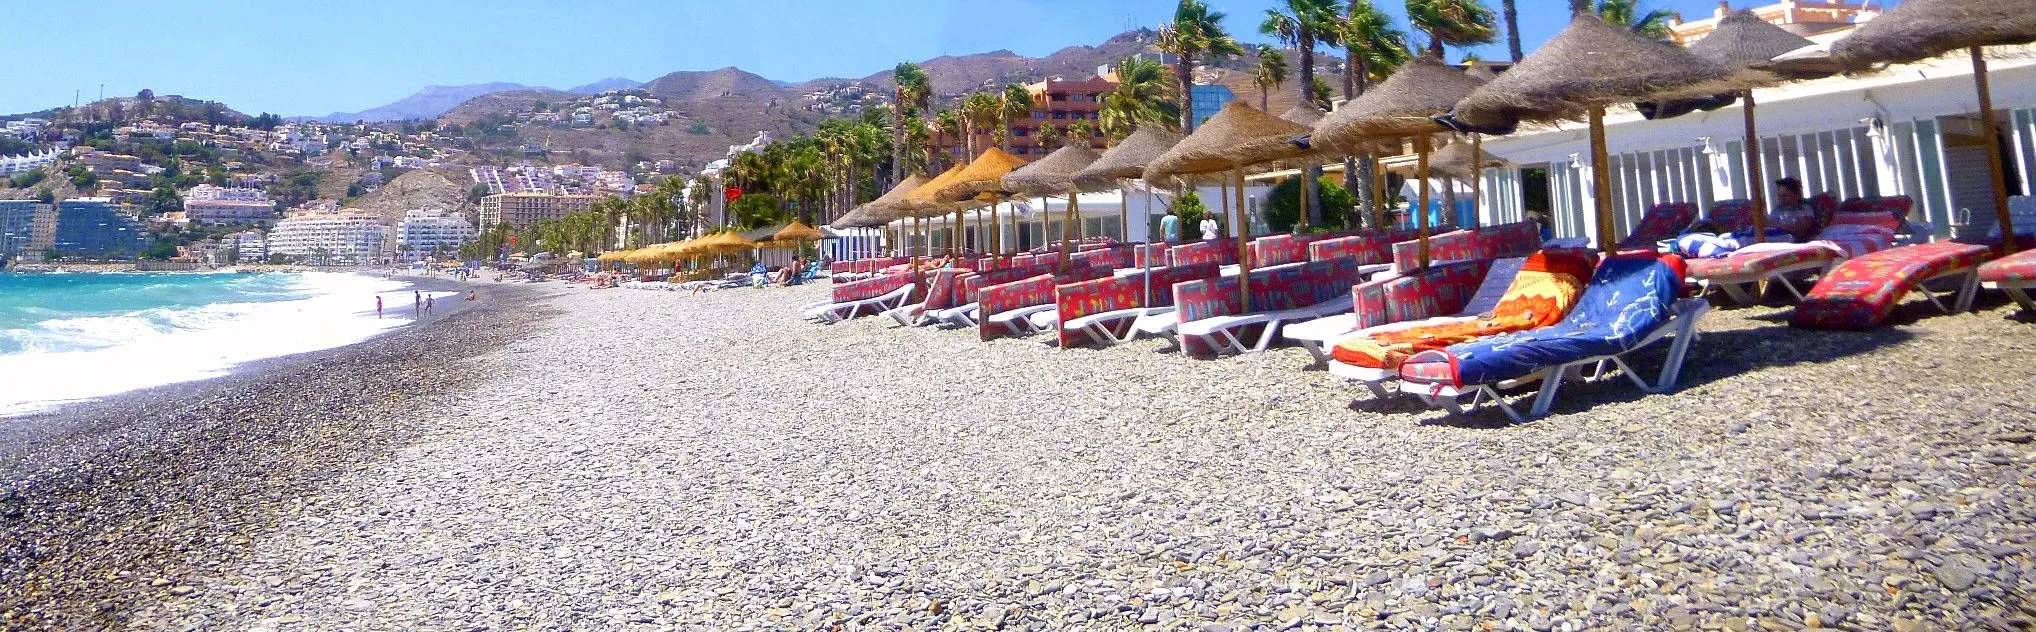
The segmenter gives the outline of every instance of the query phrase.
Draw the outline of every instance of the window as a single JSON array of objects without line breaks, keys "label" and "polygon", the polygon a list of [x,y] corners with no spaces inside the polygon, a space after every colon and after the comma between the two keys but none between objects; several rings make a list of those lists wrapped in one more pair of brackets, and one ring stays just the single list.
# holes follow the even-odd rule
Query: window
[{"label": "window", "polygon": [[1050,96],[1050,101],[1059,102],[1064,102],[1068,100],[1068,95],[1061,93],[1055,93]]},{"label": "window", "polygon": [[1057,111],[1052,113],[1052,118],[1056,120],[1062,120],[1067,118],[1067,112],[1061,112]]},{"label": "window", "polygon": [[1036,120],[1042,120],[1046,118],[1046,113],[1042,111],[1033,111],[1032,114],[1032,118]]},{"label": "window", "polygon": [[1011,128],[1011,132],[1014,137],[1026,137],[1030,134],[1028,128],[1019,127],[1015,127]]}]

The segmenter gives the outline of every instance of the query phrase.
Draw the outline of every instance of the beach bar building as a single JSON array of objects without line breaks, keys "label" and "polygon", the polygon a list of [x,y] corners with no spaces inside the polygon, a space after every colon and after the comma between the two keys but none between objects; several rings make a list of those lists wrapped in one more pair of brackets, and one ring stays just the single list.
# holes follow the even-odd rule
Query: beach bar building
[{"label": "beach bar building", "polygon": [[[1868,196],[1909,196],[1915,203],[1910,220],[1930,223],[1937,238],[1992,231],[1996,226],[1985,151],[2003,152],[2013,208],[2027,207],[2029,184],[2036,172],[2036,47],[2017,46],[1989,49],[1994,105],[2002,126],[2000,147],[1984,147],[1970,58],[1959,54],[1856,76],[1838,76],[1756,91],[1765,179],[1797,178],[1809,194],[1828,192],[1840,199]],[[1652,204],[1690,201],[1707,213],[1717,201],[1750,198],[1745,159],[1742,104],[1665,120],[1647,120],[1631,109],[1606,116],[1614,206],[1621,235],[1628,233]],[[1544,212],[1557,237],[1595,236],[1588,137],[1583,123],[1567,123],[1553,129],[1526,130],[1511,136],[1484,138],[1483,149],[1511,164],[1483,172],[1479,221],[1488,224],[1521,221],[1529,211]],[[1825,45],[1853,31],[1850,27],[1810,37]]]}]

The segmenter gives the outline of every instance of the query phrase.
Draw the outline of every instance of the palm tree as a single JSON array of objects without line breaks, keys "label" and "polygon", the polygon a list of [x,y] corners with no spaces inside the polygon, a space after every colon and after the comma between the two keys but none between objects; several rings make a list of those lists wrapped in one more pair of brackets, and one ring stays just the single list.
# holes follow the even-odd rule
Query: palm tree
[{"label": "palm tree", "polygon": [[[945,138],[950,138],[962,147],[966,153],[967,143],[963,135],[965,131],[964,127],[963,116],[951,110],[942,110],[938,115],[933,128]],[[945,161],[937,170],[933,165],[929,164],[929,173],[938,170],[942,170],[953,161]]]},{"label": "palm tree", "polygon": [[1501,11],[1507,36],[1508,50],[1512,61],[1518,63],[1523,57],[1523,53],[1517,11],[1517,0],[1501,0]]},{"label": "palm tree", "polygon": [[1068,126],[1064,143],[1069,144],[1079,143],[1083,145],[1093,145],[1098,129],[1094,124],[1083,119]]},{"label": "palm tree", "polygon": [[1056,149],[1062,138],[1062,134],[1059,128],[1049,123],[1042,123],[1035,136],[1043,151],[1051,151]]},{"label": "palm tree", "polygon": [[1681,16],[1675,11],[1658,9],[1649,11],[1644,14],[1639,13],[1640,0],[1598,0],[1595,12],[1605,23],[1625,25],[1635,32],[1651,39],[1666,41],[1671,37],[1670,25]]},{"label": "palm tree", "polygon": [[1261,33],[1273,36],[1298,50],[1298,78],[1302,87],[1302,102],[1320,108],[1329,105],[1317,100],[1313,93],[1314,79],[1314,49],[1316,44],[1335,45],[1340,44],[1340,30],[1336,26],[1340,17],[1336,0],[1284,0],[1287,11],[1283,13],[1278,9],[1267,9],[1260,27]]},{"label": "palm tree", "polygon": [[[1347,58],[1343,89],[1345,100],[1353,99],[1367,91],[1371,82],[1387,76],[1411,56],[1406,49],[1407,35],[1394,26],[1393,20],[1368,0],[1350,0],[1345,18],[1341,26],[1340,38],[1344,44]],[[1374,205],[1372,183],[1377,163],[1370,155],[1361,159],[1345,158],[1345,189],[1355,192],[1362,208]]]},{"label": "palm tree", "polygon": [[891,176],[894,181],[903,179],[903,167],[901,160],[905,153],[906,120],[913,112],[927,109],[931,95],[930,79],[916,64],[905,62],[897,65],[894,70],[894,90],[892,106],[893,136],[893,149]]},{"label": "palm tree", "polygon": [[1002,147],[1007,153],[1010,149],[1010,137],[1015,119],[1022,116],[1029,116],[1035,106],[1031,93],[1022,85],[1013,83],[1006,86],[1002,92],[999,107],[1003,120],[1003,127],[1004,135]]},{"label": "palm tree", "polygon": [[1446,58],[1446,46],[1461,47],[1489,43],[1496,38],[1496,15],[1480,0],[1407,0],[1408,17],[1411,24],[1429,36],[1428,52],[1438,59]]},{"label": "palm tree", "polygon": [[1591,5],[1590,0],[1569,0],[1570,12],[1572,16],[1585,14],[1591,12]]},{"label": "palm tree", "polygon": [[1099,114],[1099,124],[1109,138],[1119,140],[1128,136],[1135,127],[1151,124],[1173,127],[1178,124],[1180,107],[1173,99],[1172,87],[1163,64],[1156,60],[1134,57],[1120,60],[1117,70],[1118,83],[1113,91],[1105,95]]},{"label": "palm tree", "polygon": [[1195,124],[1193,110],[1193,66],[1199,56],[1205,61],[1243,54],[1243,48],[1220,26],[1225,14],[1211,11],[1202,0],[1180,0],[1172,21],[1159,29],[1158,45],[1161,50],[1176,57],[1175,75],[1180,107],[1180,129],[1184,132],[1192,132]]},{"label": "palm tree", "polygon": [[1260,45],[1257,50],[1258,62],[1254,72],[1254,82],[1261,91],[1261,110],[1269,110],[1269,95],[1272,90],[1276,89],[1287,80],[1288,66],[1283,55],[1279,50],[1267,45]]},{"label": "palm tree", "polygon": [[971,93],[962,103],[962,114],[967,130],[966,134],[970,149],[967,156],[970,160],[987,147],[980,147],[975,144],[976,137],[981,133],[989,132],[1002,118],[1000,98],[987,93]]}]

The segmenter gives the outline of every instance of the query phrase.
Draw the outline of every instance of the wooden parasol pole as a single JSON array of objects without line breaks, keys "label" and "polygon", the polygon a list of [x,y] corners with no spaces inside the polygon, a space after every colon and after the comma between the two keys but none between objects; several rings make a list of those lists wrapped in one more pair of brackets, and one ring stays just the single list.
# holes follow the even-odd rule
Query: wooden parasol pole
[{"label": "wooden parasol pole", "polygon": [[1388,223],[1385,197],[1387,186],[1387,177],[1385,169],[1376,152],[1372,152],[1369,156],[1373,165],[1372,182],[1369,183],[1373,190],[1372,200],[1375,219],[1374,228],[1385,230],[1389,228]]},{"label": "wooden parasol pole", "polygon": [[1746,90],[1740,95],[1744,101],[1743,111],[1745,136],[1744,141],[1752,209],[1753,242],[1758,243],[1765,241],[1766,216],[1768,211],[1766,182],[1764,176],[1764,165],[1761,155],[1761,144],[1758,136],[1756,118],[1756,102],[1752,90]]},{"label": "wooden parasol pole", "polygon": [[1484,169],[1481,148],[1481,134],[1472,133],[1470,137],[1473,168],[1471,177],[1473,210],[1473,222],[1481,222],[1481,182]]},{"label": "wooden parasol pole", "polygon": [[1296,179],[1296,183],[1299,187],[1299,216],[1294,233],[1298,234],[1306,233],[1309,228],[1309,205],[1307,168],[1302,168],[1300,174]]},{"label": "wooden parasol pole", "polygon": [[1616,230],[1611,195],[1609,158],[1606,146],[1603,107],[1592,107],[1589,112],[1589,138],[1591,147],[1594,184],[1594,197],[1598,226],[1598,238],[1601,251],[1608,256],[1616,253]]},{"label": "wooden parasol pole", "polygon": [[998,200],[994,200],[989,208],[989,242],[991,246],[989,250],[990,254],[1000,257],[1004,254],[1000,236],[1000,226],[996,208],[1001,204],[1000,195]]},{"label": "wooden parasol pole", "polygon": [[958,208],[954,213],[954,220],[950,253],[957,261],[964,252],[962,248],[966,222],[964,209]]},{"label": "wooden parasol pole", "polygon": [[1078,195],[1070,191],[1063,227],[1062,244],[1058,267],[1060,271],[1065,272],[1074,249],[1075,222],[1078,217]]},{"label": "wooden parasol pole", "polygon": [[2000,156],[1997,121],[1992,106],[1987,64],[1982,47],[1975,46],[1970,48],[1982,125],[1989,170],[1992,186],[1992,195],[2003,240],[2001,248],[2004,255],[2011,255],[2017,252],[2017,244],[2008,205],[2005,177],[2005,167]]},{"label": "wooden parasol pole", "polygon": [[1429,241],[1430,235],[1429,205],[1431,200],[1429,155],[1432,141],[1427,133],[1417,135],[1415,140],[1417,157],[1416,176],[1419,181],[1418,196],[1418,207],[1414,210],[1418,241],[1417,269],[1426,269],[1430,263]]},{"label": "wooden parasol pole", "polygon": [[1233,224],[1236,228],[1239,267],[1239,282],[1240,302],[1243,313],[1252,313],[1250,289],[1250,276],[1252,264],[1249,247],[1249,228],[1244,211],[1245,206],[1244,191],[1245,182],[1241,164],[1233,167],[1233,177],[1235,188],[1235,199],[1237,211],[1234,216]]}]

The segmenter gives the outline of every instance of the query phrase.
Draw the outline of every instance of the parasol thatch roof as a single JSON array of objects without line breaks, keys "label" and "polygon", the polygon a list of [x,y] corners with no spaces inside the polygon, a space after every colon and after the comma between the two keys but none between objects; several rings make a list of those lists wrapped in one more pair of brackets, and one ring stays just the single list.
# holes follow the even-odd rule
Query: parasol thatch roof
[{"label": "parasol thatch roof", "polygon": [[1076,189],[1075,176],[1096,162],[1101,156],[1083,142],[1065,146],[1037,161],[1014,171],[1004,177],[1002,186],[1004,190],[1024,195],[1049,195],[1064,194]]},{"label": "parasol thatch roof", "polygon": [[1483,83],[1489,82],[1496,79],[1499,76],[1483,63],[1467,62],[1469,64],[1465,74]]},{"label": "parasol thatch roof", "polygon": [[1283,113],[1279,118],[1299,125],[1311,127],[1324,118],[1325,114],[1318,108],[1304,103],[1297,104]]},{"label": "parasol thatch roof", "polygon": [[924,187],[921,192],[946,201],[963,201],[981,194],[1001,191],[1003,177],[1026,165],[1026,161],[992,146],[954,175],[951,181],[937,187]]},{"label": "parasol thatch roof", "polygon": [[966,165],[957,164],[926,182],[906,195],[904,199],[899,203],[899,207],[906,211],[905,217],[924,217],[943,214],[959,207],[958,202],[935,195],[937,191],[955,182],[957,175],[965,169]]},{"label": "parasol thatch roof", "polygon": [[1444,128],[1430,118],[1446,112],[1485,83],[1465,72],[1449,66],[1432,56],[1424,55],[1408,63],[1391,76],[1316,124],[1312,140],[1319,146],[1345,151],[1360,150],[1366,141],[1384,137],[1409,136],[1440,131]]},{"label": "parasol thatch roof", "polygon": [[1474,91],[1451,109],[1451,119],[1469,129],[1505,130],[1522,121],[1549,121],[1579,118],[1592,109],[1639,100],[1664,100],[1726,92],[1742,87],[1732,81],[1729,69],[1677,47],[1645,38],[1624,27],[1606,24],[1594,15],[1578,15],[1564,31],[1495,80]]},{"label": "parasol thatch roof", "polygon": [[1432,172],[1460,179],[1475,178],[1482,169],[1507,166],[1505,161],[1481,149],[1474,149],[1473,144],[1466,139],[1459,138],[1451,142],[1435,153],[1430,159],[1429,167]]},{"label": "parasol thatch roof", "polygon": [[1149,182],[1177,175],[1192,175],[1221,172],[1245,165],[1297,157],[1308,152],[1288,141],[1309,132],[1309,128],[1272,116],[1239,101],[1232,101],[1187,137],[1152,162],[1142,176]]},{"label": "parasol thatch roof", "polygon": [[1145,125],[1140,127],[1131,135],[1106,151],[1094,162],[1074,175],[1075,183],[1084,190],[1101,190],[1117,187],[1116,180],[1142,178],[1146,167],[1154,160],[1184,139],[1180,133],[1155,125]]},{"label": "parasol thatch roof", "polygon": [[2036,40],[2036,13],[2028,0],[1906,0],[1874,19],[1859,26],[1852,34],[1831,44],[1831,57],[1846,69],[1854,71],[1867,70],[1884,65],[1915,62],[1969,47],[2025,44]]},{"label": "parasol thatch roof", "polygon": [[902,205],[907,196],[930,180],[927,176],[915,173],[875,200],[853,210],[829,225],[837,229],[880,226],[908,217]]},{"label": "parasol thatch roof", "polygon": [[796,220],[790,224],[772,235],[771,239],[775,241],[815,241],[828,238],[827,234],[806,224],[802,221]]},{"label": "parasol thatch roof", "polygon": [[1789,79],[1808,79],[1834,74],[1830,72],[1819,73],[1802,67],[1771,65],[1772,59],[1813,44],[1807,39],[1761,19],[1749,10],[1741,10],[1721,19],[1712,32],[1688,46],[1689,52],[1733,70],[1741,76],[1762,83],[1773,83]]}]

